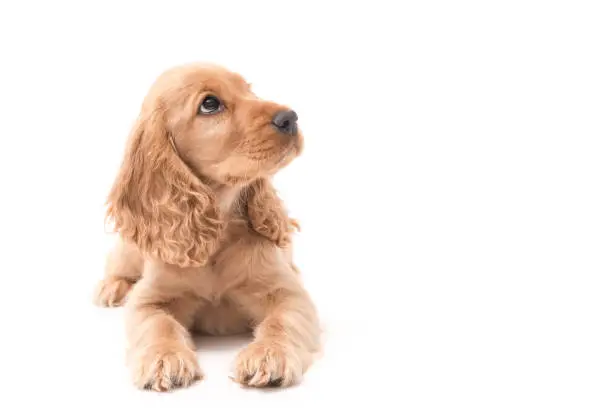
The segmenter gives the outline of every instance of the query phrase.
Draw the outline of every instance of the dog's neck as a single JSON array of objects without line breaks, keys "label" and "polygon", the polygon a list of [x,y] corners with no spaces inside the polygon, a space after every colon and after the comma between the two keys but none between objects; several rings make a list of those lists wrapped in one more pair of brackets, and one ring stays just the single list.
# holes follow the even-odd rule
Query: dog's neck
[{"label": "dog's neck", "polygon": [[220,185],[214,189],[217,202],[221,215],[224,218],[231,215],[234,209],[236,209],[237,205],[241,198],[241,194],[245,187],[244,185]]}]

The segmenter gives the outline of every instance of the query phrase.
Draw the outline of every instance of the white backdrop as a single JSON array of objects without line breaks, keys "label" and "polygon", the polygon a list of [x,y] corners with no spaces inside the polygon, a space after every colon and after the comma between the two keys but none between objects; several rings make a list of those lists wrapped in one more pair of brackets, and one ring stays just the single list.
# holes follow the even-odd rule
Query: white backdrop
[{"label": "white backdrop", "polygon": [[[612,403],[612,254],[612,13],[608,1],[528,1],[328,2],[127,2],[3,2],[0,9],[0,149],[2,260],[0,406],[76,403],[80,406],[180,406],[192,402],[199,405],[316,406],[322,402],[415,407],[610,407]],[[220,63],[243,74],[261,95],[290,105],[298,112],[306,140],[305,154],[275,179],[279,192],[304,229],[297,239],[296,258],[325,323],[325,353],[297,388],[271,392],[243,390],[228,379],[231,360],[246,339],[207,340],[200,343],[199,356],[207,378],[191,388],[164,395],[138,391],[131,386],[124,363],[123,310],[95,309],[90,300],[113,237],[104,231],[104,200],[118,167],[126,137],[149,85],[160,72],[175,64],[199,60]]]}]

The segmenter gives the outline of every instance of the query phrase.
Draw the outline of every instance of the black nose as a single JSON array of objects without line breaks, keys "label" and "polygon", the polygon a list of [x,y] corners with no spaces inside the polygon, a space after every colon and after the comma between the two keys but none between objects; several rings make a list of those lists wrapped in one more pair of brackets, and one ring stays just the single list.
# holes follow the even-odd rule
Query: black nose
[{"label": "black nose", "polygon": [[296,113],[292,110],[287,110],[285,111],[280,111],[275,114],[272,119],[272,124],[281,132],[286,134],[295,135],[297,132],[297,122],[298,118]]}]

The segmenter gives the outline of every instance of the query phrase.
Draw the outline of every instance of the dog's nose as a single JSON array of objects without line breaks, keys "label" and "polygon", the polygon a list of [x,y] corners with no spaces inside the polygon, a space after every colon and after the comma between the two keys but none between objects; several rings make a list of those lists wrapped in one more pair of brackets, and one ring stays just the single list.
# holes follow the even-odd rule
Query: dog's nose
[{"label": "dog's nose", "polygon": [[285,110],[277,112],[272,119],[272,123],[280,132],[291,135],[295,135],[297,132],[297,122],[298,118],[296,113],[292,110]]}]

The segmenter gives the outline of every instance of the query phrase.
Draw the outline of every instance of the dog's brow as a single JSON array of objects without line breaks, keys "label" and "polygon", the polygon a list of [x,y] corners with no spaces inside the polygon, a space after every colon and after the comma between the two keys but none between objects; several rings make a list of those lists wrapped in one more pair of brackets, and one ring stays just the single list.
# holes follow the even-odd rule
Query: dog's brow
[{"label": "dog's brow", "polygon": [[208,92],[213,93],[217,96],[220,97],[224,97],[228,93],[225,87],[221,84],[217,82],[211,81],[207,81],[203,83],[199,87],[201,92]]},{"label": "dog's brow", "polygon": [[244,88],[244,83],[237,83],[231,79],[224,81],[208,81],[203,86],[202,90],[214,93],[215,95],[219,97],[226,102],[234,102],[240,95],[245,93],[245,91],[250,92],[248,88]]}]

